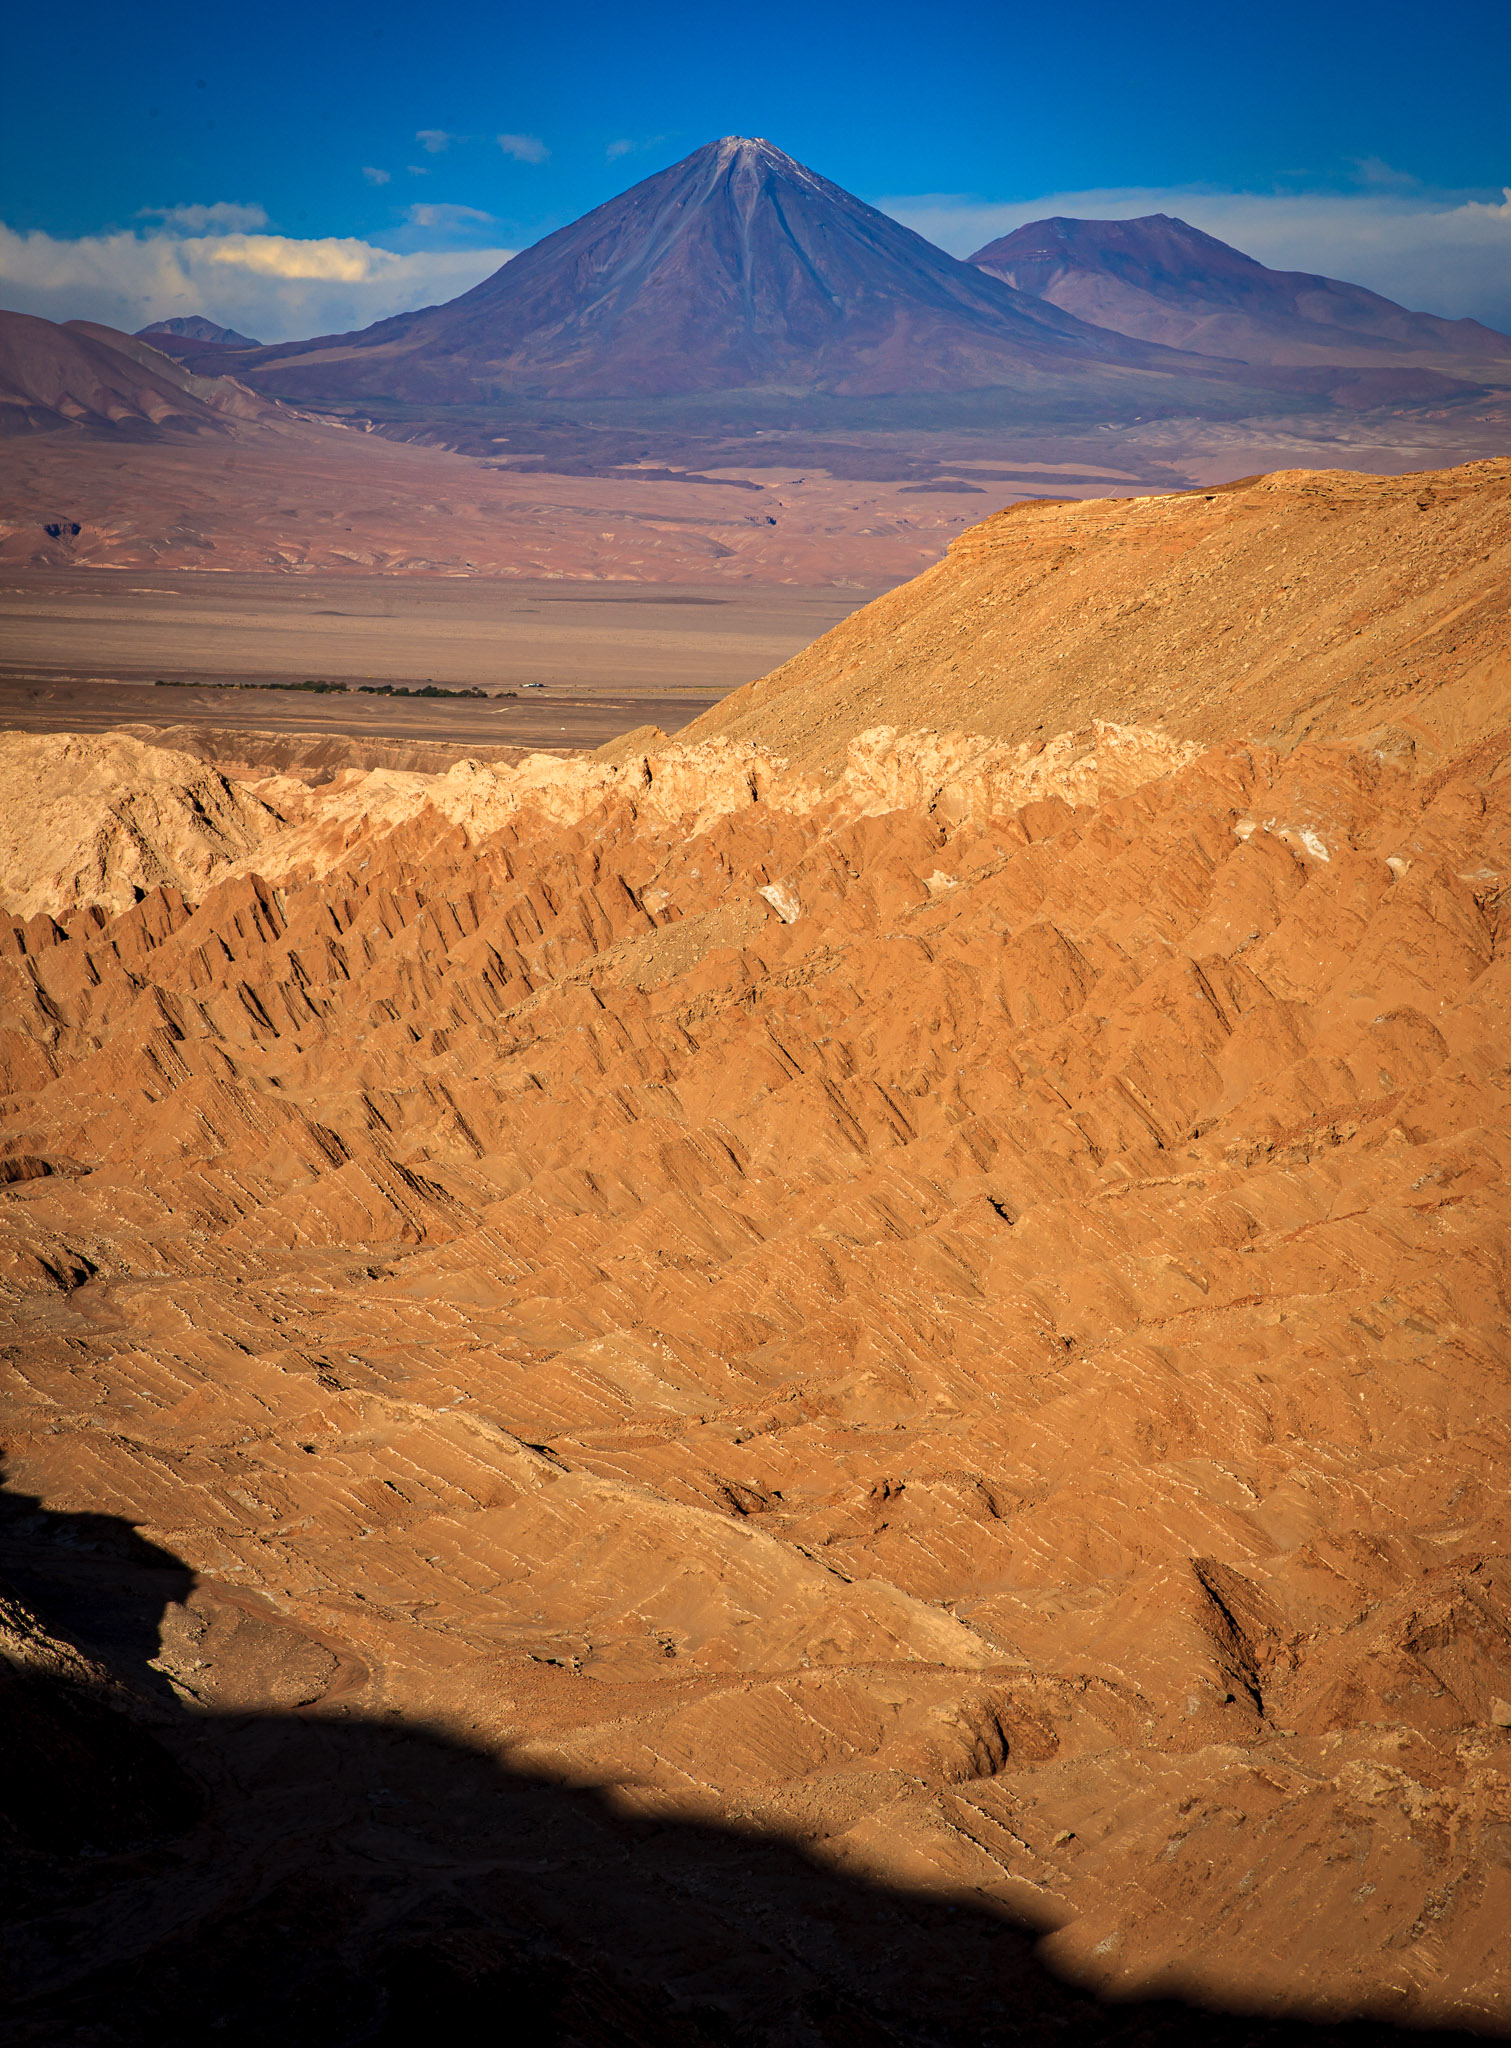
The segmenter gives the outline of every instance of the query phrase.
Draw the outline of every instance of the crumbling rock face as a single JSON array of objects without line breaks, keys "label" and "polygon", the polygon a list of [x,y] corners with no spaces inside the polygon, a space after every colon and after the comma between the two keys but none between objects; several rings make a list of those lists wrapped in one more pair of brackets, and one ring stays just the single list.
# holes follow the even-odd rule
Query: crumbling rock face
[{"label": "crumbling rock face", "polygon": [[[1511,1923],[1511,1585],[1506,1578],[1508,1088],[1504,888],[1511,865],[1511,737],[1488,738],[1429,773],[1375,748],[1208,746],[1106,724],[1041,746],[927,732],[862,734],[827,776],[729,739],[595,760],[256,785],[266,834],[226,869],[102,915],[17,917],[0,927],[0,1158],[67,1163],[0,1189],[9,1448],[16,1478],[55,1512],[87,1506],[138,1524],[201,1577],[165,1617],[159,1667],[206,1708],[398,1716],[565,1784],[607,1786],[624,1815],[727,1822],[800,1844],[828,1872],[986,1906],[1039,1931],[1054,1968],[1099,1992],[1171,1991],[1218,2008],[1503,2026]],[[996,2039],[1007,2022],[985,2012],[898,2038]],[[683,2012],[674,1914],[658,1968],[668,2014]],[[718,2023],[758,2025],[757,1968]]]},{"label": "crumbling rock face", "polygon": [[100,737],[6,733],[0,736],[0,894],[17,916],[56,915],[90,906],[116,914],[161,885],[195,894],[267,840],[281,822],[274,813],[212,766],[116,732]]}]

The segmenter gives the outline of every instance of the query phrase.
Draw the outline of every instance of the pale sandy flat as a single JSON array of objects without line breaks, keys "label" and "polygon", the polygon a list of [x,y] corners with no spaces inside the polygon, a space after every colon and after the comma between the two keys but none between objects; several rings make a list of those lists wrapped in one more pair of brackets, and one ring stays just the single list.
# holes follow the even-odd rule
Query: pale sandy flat
[{"label": "pale sandy flat", "polygon": [[[120,724],[193,724],[511,745],[591,746],[642,722],[675,729],[744,683],[782,663],[845,617],[873,592],[757,585],[727,589],[434,578],[225,576],[177,572],[127,578],[115,572],[13,573],[0,588],[0,729],[93,731]],[[519,693],[477,700],[420,700],[212,686],[308,680],[459,686]]]}]

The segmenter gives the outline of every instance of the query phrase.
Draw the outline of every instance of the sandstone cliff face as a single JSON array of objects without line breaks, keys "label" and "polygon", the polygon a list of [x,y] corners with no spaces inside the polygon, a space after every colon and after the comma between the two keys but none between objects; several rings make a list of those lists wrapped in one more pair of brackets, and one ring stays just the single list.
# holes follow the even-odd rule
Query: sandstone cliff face
[{"label": "sandstone cliff face", "polygon": [[1380,478],[1337,472],[1285,471],[1210,491],[1113,502],[1017,504],[965,532],[935,568],[855,614],[780,669],[723,700],[689,728],[689,737],[720,734],[769,744],[803,765],[831,764],[862,726],[961,725],[1011,742],[1081,726],[1093,719],[1159,725],[1186,740],[1250,738],[1286,748],[1305,738],[1359,738],[1378,748],[1440,760],[1511,721],[1511,664],[1504,597],[1511,578],[1511,461],[1492,461],[1410,476]]},{"label": "sandstone cliff face", "polygon": [[[825,773],[735,736],[573,761],[264,782],[206,798],[201,849],[124,908],[87,814],[40,886],[71,911],[0,924],[0,1298],[11,1330],[5,1428],[13,1481],[54,1512],[87,1508],[134,1524],[199,1578],[170,1594],[155,1669],[200,1706],[422,1725],[544,1780],[607,1787],[625,1826],[695,1817],[798,1843],[831,1878],[897,1885],[1040,1930],[1053,1968],[1100,1993],[1166,1990],[1220,2009],[1504,2025],[1511,1907],[1511,1581],[1507,1581],[1506,878],[1511,872],[1511,747],[1486,739],[1427,768],[1373,746],[1202,744],[1160,732],[1074,720],[1060,738],[853,730]],[[806,1960],[817,2003],[769,2018],[772,1962],[694,1985],[690,1907],[656,1916],[651,1969],[668,2038],[996,2040],[1007,2022],[947,1983],[911,2024],[888,2017],[865,1918]],[[514,1866],[497,1834],[406,1850],[397,1818],[352,1835],[352,1895],[385,1870],[362,1941],[501,1939],[486,1902]],[[170,1894],[130,1862],[100,1866],[87,1912],[22,1945],[19,1990],[83,2002],[166,1971]],[[229,1928],[296,1852],[249,1807],[220,1862],[182,1835],[200,1916]],[[1006,1992],[1033,2038],[1148,2039],[1057,2009],[1022,1976]],[[202,763],[130,760],[176,821]],[[707,1912],[749,1944],[739,1886],[709,1881]],[[558,1939],[589,1970],[608,1940],[593,1910]],[[59,771],[87,791],[117,757],[75,745]],[[783,1955],[805,1908],[773,1897],[760,1924]]]}]

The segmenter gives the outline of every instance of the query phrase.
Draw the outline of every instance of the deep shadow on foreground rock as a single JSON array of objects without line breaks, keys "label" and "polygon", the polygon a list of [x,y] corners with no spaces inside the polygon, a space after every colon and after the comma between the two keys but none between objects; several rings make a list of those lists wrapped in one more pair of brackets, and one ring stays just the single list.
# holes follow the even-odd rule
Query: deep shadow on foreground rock
[{"label": "deep shadow on foreground rock", "polygon": [[4,1737],[0,1830],[6,1936],[0,2038],[18,2044],[250,2044],[465,2042],[871,2048],[876,2044],[1133,2044],[1449,2041],[1363,2018],[1331,2027],[1161,2005],[1099,2006],[1051,1976],[1034,1957],[1035,1931],[965,1905],[860,1884],[821,1870],[786,1843],[703,1826],[627,1821],[600,1796],[501,1769],[494,1758],[421,1730],[336,1714],[210,1714],[185,1711],[152,1666],[161,1614],[194,1584],[185,1564],[113,1516],[49,1514],[28,1496],[5,1493],[0,1523],[0,1700]]}]

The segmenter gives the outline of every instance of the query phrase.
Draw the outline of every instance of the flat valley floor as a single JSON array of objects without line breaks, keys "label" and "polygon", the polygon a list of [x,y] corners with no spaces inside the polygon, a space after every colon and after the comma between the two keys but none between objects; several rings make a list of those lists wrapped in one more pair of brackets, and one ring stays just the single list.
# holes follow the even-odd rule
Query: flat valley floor
[{"label": "flat valley floor", "polygon": [[[877,593],[873,590],[751,585],[740,588],[471,578],[237,575],[76,572],[12,572],[0,586],[0,730],[93,732],[116,726],[199,727],[440,743],[459,748],[588,749],[644,723],[674,731],[735,688],[779,665]],[[495,691],[488,701],[359,695],[362,682],[420,687],[428,683]],[[350,692],[324,694],[229,686],[283,684],[307,680],[346,682]]]}]

